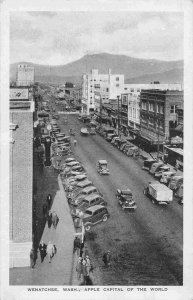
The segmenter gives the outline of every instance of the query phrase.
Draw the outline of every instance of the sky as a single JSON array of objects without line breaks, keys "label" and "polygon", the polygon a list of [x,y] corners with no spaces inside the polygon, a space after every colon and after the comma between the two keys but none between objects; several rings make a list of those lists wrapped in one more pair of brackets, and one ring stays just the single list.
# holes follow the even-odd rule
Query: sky
[{"label": "sky", "polygon": [[165,60],[176,60],[183,59],[183,14],[172,12],[163,13],[159,12],[118,12],[50,12],[19,12],[13,11],[10,16],[10,62],[13,63],[23,61],[49,65],[63,65],[79,59],[85,55],[97,53],[107,53],[123,55],[139,58]]}]

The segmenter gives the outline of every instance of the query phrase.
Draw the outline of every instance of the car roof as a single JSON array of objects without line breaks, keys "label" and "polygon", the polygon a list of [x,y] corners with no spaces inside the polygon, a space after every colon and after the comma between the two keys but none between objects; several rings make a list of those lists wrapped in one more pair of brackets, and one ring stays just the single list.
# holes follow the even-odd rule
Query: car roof
[{"label": "car roof", "polygon": [[120,190],[122,194],[126,195],[129,194],[127,195],[131,194],[132,194],[132,193],[130,189],[122,189],[124,190]]},{"label": "car roof", "polygon": [[79,174],[81,175],[77,175],[76,174],[75,179],[81,179],[85,178],[86,180],[87,176],[84,174]]},{"label": "car roof", "polygon": [[66,162],[69,161],[70,162],[71,161],[75,161],[76,159],[72,157],[70,157],[65,160]]},{"label": "car roof", "polygon": [[98,204],[100,205],[95,205],[89,208],[84,212],[88,211],[87,210],[92,212],[97,210],[101,208],[105,208],[105,206]]},{"label": "car roof", "polygon": [[180,179],[178,180],[183,179],[183,176],[179,175],[178,175],[176,175],[172,177],[173,180],[177,180]]},{"label": "car roof", "polygon": [[80,187],[83,186],[88,183],[88,184],[92,184],[91,180],[90,182],[87,178],[76,185],[78,186],[76,187]]},{"label": "car roof", "polygon": [[101,164],[107,164],[107,161],[105,160],[99,160],[98,162]]},{"label": "car roof", "polygon": [[89,195],[84,198],[84,200],[91,201],[97,197],[101,197],[99,194],[95,193],[90,195]]},{"label": "car roof", "polygon": [[92,191],[94,189],[96,189],[96,187],[94,186],[90,186],[85,188],[82,190],[87,192],[90,191]]}]

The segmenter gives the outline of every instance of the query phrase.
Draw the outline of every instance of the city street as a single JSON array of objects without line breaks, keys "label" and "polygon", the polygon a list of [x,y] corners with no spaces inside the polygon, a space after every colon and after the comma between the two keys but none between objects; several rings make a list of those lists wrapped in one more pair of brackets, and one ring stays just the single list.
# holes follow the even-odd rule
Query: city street
[{"label": "city street", "polygon": [[[141,170],[142,160],[130,158],[125,155],[115,148],[99,135],[84,137],[80,136],[80,128],[86,126],[77,119],[77,115],[64,115],[68,120],[68,124],[64,126],[63,121],[64,116],[61,114],[58,123],[61,128],[61,132],[65,132],[67,135],[70,128],[75,129],[76,135],[77,145],[74,151],[77,158],[85,167],[88,177],[103,195],[108,204],[107,208],[111,216],[106,223],[102,223],[95,226],[89,234],[93,238],[89,242],[89,246],[92,252],[95,267],[99,269],[101,280],[103,285],[183,285],[183,269],[182,265],[183,261],[183,251],[182,247],[183,243],[183,209],[175,199],[169,206],[160,206],[153,204],[143,193],[143,189],[153,178],[145,171]],[[136,211],[132,213],[122,211],[116,200],[115,194],[117,188],[125,188],[127,187],[131,189],[138,207]],[[96,162],[100,159],[107,159],[110,171],[110,176],[100,176],[96,170]],[[102,254],[109,249],[112,255],[112,265],[109,269],[104,268],[102,260]]]}]

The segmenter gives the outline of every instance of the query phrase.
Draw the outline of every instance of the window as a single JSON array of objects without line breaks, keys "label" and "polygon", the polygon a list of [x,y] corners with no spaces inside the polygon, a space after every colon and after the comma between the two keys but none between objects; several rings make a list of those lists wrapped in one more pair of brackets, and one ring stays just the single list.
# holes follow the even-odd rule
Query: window
[{"label": "window", "polygon": [[134,89],[132,88],[131,87],[130,92],[134,92]]},{"label": "window", "polygon": [[132,117],[132,108],[130,106],[129,111],[129,117]]},{"label": "window", "polygon": [[119,87],[119,84],[116,84],[116,87]]},{"label": "window", "polygon": [[170,108],[170,113],[174,113],[172,114],[176,113],[176,107],[177,109],[176,105],[171,105]]},{"label": "window", "polygon": [[147,103],[146,102],[142,102],[142,108],[143,110],[147,110]]},{"label": "window", "polygon": [[152,111],[153,113],[154,109],[154,104],[151,102],[149,102],[149,111]]},{"label": "window", "polygon": [[164,106],[161,104],[157,104],[157,113],[163,114],[164,112]]},{"label": "window", "polygon": [[150,117],[149,118],[149,127],[154,127],[154,119]]},{"label": "window", "polygon": [[137,109],[133,108],[133,118],[136,118],[136,110]]},{"label": "window", "polygon": [[137,88],[137,92],[140,92],[140,88]]},{"label": "window", "polygon": [[119,81],[119,77],[116,77],[116,81]]},{"label": "window", "polygon": [[109,88],[106,88],[106,92],[109,92]]}]

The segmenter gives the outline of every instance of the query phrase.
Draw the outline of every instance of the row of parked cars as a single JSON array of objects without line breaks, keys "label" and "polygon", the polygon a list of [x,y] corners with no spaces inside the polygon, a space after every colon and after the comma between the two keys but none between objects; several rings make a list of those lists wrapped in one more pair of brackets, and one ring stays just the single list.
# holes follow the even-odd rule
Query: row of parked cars
[{"label": "row of parked cars", "polygon": [[52,147],[53,155],[60,155],[58,156],[68,155],[72,153],[71,148],[71,143],[70,136],[68,136],[64,133],[61,133],[60,130],[59,126],[58,126],[56,118],[53,115],[50,121],[51,129],[51,130],[50,134],[52,138]]},{"label": "row of parked cars", "polygon": [[136,146],[131,143],[128,139],[122,138],[117,135],[114,128],[104,127],[99,127],[97,128],[96,129],[97,133],[103,137],[110,143],[124,153],[125,155],[130,156],[135,156],[135,157],[140,155],[140,149]]},{"label": "row of parked cars", "polygon": [[107,202],[105,201],[103,196],[88,178],[85,170],[81,163],[73,157],[67,157],[63,165],[63,169],[60,174],[66,193],[67,200],[69,204],[71,210],[71,214],[76,228],[80,227],[82,222],[86,231],[90,231],[92,227],[101,222],[106,222],[110,216],[106,206],[107,206]]},{"label": "row of parked cars", "polygon": [[159,161],[152,159],[148,159],[144,161],[144,165],[141,169],[147,170],[153,176],[160,181],[161,185],[159,186],[163,186],[163,188],[162,189],[166,191],[166,187],[164,189],[164,185],[168,187],[168,188],[173,193],[167,192],[171,194],[170,197],[169,195],[170,200],[173,194],[179,199],[179,203],[183,205],[183,176],[176,173],[178,172],[174,170],[170,170],[170,166],[161,161]]}]

